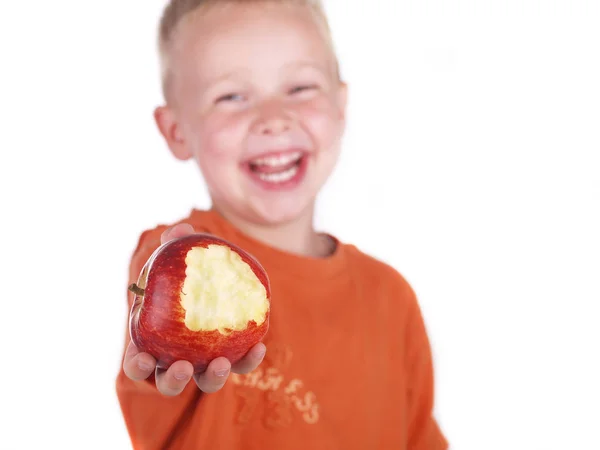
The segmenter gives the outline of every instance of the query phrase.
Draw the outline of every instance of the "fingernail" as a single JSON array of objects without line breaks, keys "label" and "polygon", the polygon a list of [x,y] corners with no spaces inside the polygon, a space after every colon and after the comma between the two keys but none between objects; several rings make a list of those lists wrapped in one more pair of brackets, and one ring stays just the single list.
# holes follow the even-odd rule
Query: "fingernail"
[{"label": "fingernail", "polygon": [[184,380],[188,378],[188,375],[185,373],[175,373],[174,376],[177,380]]},{"label": "fingernail", "polygon": [[264,347],[260,350],[256,351],[255,355],[257,358],[261,358],[265,356],[266,352],[266,348]]},{"label": "fingernail", "polygon": [[222,377],[226,376],[229,372],[229,369],[222,369],[218,370],[215,370],[214,373],[217,377]]},{"label": "fingernail", "polygon": [[147,371],[151,370],[153,368],[148,364],[140,361],[137,365],[140,370]]}]

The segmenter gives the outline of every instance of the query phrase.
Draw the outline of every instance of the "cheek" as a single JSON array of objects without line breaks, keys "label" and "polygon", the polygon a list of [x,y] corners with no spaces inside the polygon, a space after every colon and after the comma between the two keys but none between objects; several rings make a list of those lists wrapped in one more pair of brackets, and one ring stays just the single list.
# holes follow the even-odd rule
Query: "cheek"
[{"label": "cheek", "polygon": [[340,137],[343,130],[343,124],[340,112],[331,101],[322,100],[305,106],[300,113],[303,118],[303,121],[309,130],[314,139],[318,141],[319,146],[324,150],[330,150],[330,147],[335,146]]},{"label": "cheek", "polygon": [[243,140],[245,135],[245,130],[244,121],[235,115],[215,114],[205,119],[203,124],[200,139],[200,155],[207,156],[222,161],[238,157],[242,149]]}]

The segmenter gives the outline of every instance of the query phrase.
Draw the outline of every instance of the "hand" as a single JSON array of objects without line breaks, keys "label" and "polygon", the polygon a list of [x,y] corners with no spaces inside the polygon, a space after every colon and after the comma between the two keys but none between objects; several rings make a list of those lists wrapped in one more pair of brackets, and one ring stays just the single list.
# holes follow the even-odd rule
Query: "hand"
[{"label": "hand", "polygon": [[[135,381],[145,380],[154,372],[158,391],[167,396],[180,395],[192,377],[199,389],[206,393],[214,393],[221,389],[227,380],[230,373],[245,374],[255,370],[263,360],[266,350],[265,344],[261,343],[256,344],[246,355],[242,360],[233,365],[224,357],[217,358],[210,362],[205,372],[198,374],[194,374],[192,364],[187,361],[176,361],[166,370],[156,368],[156,358],[147,353],[141,352],[131,341],[126,350],[123,366],[124,373],[129,378]],[[188,224],[179,224],[163,232],[161,236],[161,244],[175,238],[194,233],[194,229]]]}]

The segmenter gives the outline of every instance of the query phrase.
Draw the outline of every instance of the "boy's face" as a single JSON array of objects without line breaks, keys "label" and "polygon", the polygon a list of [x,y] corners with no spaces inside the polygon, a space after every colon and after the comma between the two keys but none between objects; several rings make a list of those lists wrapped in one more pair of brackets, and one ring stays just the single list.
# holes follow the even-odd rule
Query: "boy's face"
[{"label": "boy's face", "polygon": [[156,120],[174,155],[180,159],[196,158],[215,205],[228,212],[257,223],[272,224],[290,221],[310,212],[317,193],[333,170],[337,159],[345,121],[346,89],[337,76],[334,56],[319,25],[308,9],[298,6],[272,4],[244,5],[233,3],[211,8],[192,17],[182,25],[172,57],[173,89],[169,105],[156,110]]}]

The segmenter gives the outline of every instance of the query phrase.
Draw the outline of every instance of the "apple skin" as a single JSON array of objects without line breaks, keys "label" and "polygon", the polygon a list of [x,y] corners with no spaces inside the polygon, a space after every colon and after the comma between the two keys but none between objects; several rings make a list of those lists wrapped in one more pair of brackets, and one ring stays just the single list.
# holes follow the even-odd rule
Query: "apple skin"
[{"label": "apple skin", "polygon": [[[150,354],[156,359],[158,368],[166,369],[174,362],[180,360],[188,361],[193,365],[195,373],[203,372],[211,361],[218,357],[225,357],[233,364],[242,359],[251,348],[262,340],[268,331],[269,325],[271,292],[269,278],[264,268],[253,256],[237,246],[223,239],[207,234],[197,233],[169,241],[158,247],[145,264],[140,273],[137,284],[131,285],[130,289],[135,295],[130,314],[129,326],[132,342],[142,351]],[[180,293],[186,277],[186,253],[194,247],[207,247],[212,244],[226,246],[240,255],[243,261],[247,263],[266,290],[266,297],[269,304],[265,319],[259,326],[253,321],[249,322],[247,328],[242,330],[230,330],[226,335],[217,330],[192,331],[184,324],[185,312],[180,303]]]}]

